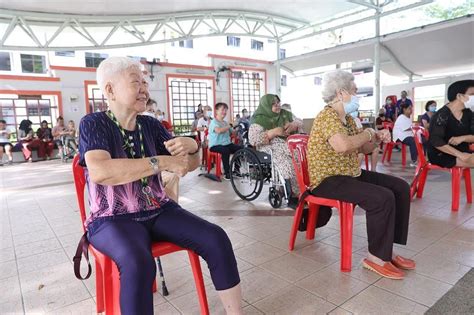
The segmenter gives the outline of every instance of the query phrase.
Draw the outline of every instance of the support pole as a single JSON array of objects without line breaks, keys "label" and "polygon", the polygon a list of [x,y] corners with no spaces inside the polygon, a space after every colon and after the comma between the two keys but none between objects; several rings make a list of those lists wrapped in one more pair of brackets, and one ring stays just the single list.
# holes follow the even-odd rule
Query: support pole
[{"label": "support pole", "polygon": [[275,90],[276,88],[275,94],[280,96],[281,98],[281,74],[280,55],[280,40],[278,39],[276,40],[277,54],[277,58],[275,63],[276,69],[276,81]]},{"label": "support pole", "polygon": [[378,114],[380,107],[381,94],[380,81],[380,49],[381,51],[380,44],[380,19],[381,9],[379,5],[379,1],[377,0],[377,8],[375,14],[375,34],[376,40],[374,48],[374,88],[375,110],[375,115],[379,115]]}]

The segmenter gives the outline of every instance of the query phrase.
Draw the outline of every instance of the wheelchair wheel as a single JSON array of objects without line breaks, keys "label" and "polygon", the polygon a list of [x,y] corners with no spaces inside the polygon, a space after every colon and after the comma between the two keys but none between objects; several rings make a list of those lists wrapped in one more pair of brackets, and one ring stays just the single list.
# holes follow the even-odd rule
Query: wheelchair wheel
[{"label": "wheelchair wheel", "polygon": [[230,169],[231,171],[231,184],[236,194],[243,200],[251,201],[259,197],[263,187],[263,182],[262,169],[257,155],[250,149],[241,149],[235,153],[231,161]]},{"label": "wheelchair wheel", "polygon": [[275,208],[280,208],[281,204],[282,206],[282,201],[283,199],[279,191],[274,187],[270,187],[269,192],[269,201],[272,207]]}]

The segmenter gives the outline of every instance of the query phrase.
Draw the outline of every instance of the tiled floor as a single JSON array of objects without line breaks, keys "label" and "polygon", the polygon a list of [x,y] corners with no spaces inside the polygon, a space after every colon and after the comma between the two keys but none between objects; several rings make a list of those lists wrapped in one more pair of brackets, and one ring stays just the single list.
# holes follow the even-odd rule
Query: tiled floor
[{"label": "tiled floor", "polygon": [[[417,270],[408,273],[404,281],[387,280],[361,268],[361,262],[367,251],[364,211],[356,210],[353,246],[353,270],[349,273],[340,272],[339,226],[336,212],[327,226],[317,231],[315,240],[306,240],[300,232],[294,251],[288,253],[287,244],[293,211],[286,209],[272,210],[267,200],[267,187],[259,199],[251,203],[242,201],[234,193],[229,182],[217,183],[196,175],[197,171],[181,179],[181,206],[222,226],[228,232],[236,254],[242,281],[244,310],[246,314],[276,313],[281,314],[403,314],[421,314],[431,306],[474,265],[474,207],[466,204],[463,191],[460,210],[456,213],[450,212],[451,190],[449,173],[435,172],[429,177],[424,198],[413,201],[408,246],[396,247],[397,252],[417,260]],[[95,314],[95,291],[94,276],[83,282],[75,279],[71,261],[77,242],[82,234],[71,173],[71,165],[53,161],[0,167],[0,289],[0,314]],[[185,254],[177,253],[162,258],[170,294],[167,298],[155,293],[155,312],[162,314],[198,314],[198,304],[193,285],[191,272]],[[208,269],[204,270],[211,315],[224,313],[210,279]],[[415,170],[401,168],[398,161],[399,154],[395,154],[393,166],[379,166],[379,171],[395,174],[410,181]]]}]

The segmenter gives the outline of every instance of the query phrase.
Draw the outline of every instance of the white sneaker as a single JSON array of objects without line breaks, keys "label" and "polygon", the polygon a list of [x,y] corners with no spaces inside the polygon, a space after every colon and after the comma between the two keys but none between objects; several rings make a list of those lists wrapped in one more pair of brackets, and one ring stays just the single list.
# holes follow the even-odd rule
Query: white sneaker
[{"label": "white sneaker", "polygon": [[410,165],[409,163],[410,167],[415,168],[417,167],[417,162],[412,163],[414,162],[410,163]]}]

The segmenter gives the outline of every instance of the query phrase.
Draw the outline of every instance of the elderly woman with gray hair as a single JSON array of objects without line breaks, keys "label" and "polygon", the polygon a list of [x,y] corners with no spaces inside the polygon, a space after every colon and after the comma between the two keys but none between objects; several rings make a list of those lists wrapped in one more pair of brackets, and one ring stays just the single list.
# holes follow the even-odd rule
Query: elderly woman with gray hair
[{"label": "elderly woman with gray hair", "polygon": [[152,286],[156,275],[156,267],[151,251],[151,241],[167,241],[195,251],[208,263],[212,280],[227,313],[241,314],[241,291],[237,266],[231,243],[223,229],[196,216],[182,208],[165,193],[160,172],[167,171],[182,176],[198,167],[200,161],[198,144],[191,138],[173,138],[156,119],[138,114],[144,111],[149,97],[148,86],[138,62],[125,57],[112,57],[102,61],[97,70],[97,82],[109,102],[109,111],[87,114],[80,123],[80,164],[84,166],[90,202],[90,215],[86,222],[88,240],[97,249],[111,258],[118,266],[120,273],[120,305],[122,314],[153,314]]},{"label": "elderly woman with gray hair", "polygon": [[410,209],[409,186],[404,180],[392,176],[369,171],[361,170],[357,157],[358,153],[371,153],[381,141],[390,142],[390,135],[386,130],[376,131],[372,129],[357,130],[354,120],[350,114],[358,110],[359,105],[356,94],[357,88],[352,74],[341,70],[335,70],[324,75],[322,93],[326,106],[315,118],[309,139],[308,148],[309,169],[312,194],[319,197],[335,199],[356,204],[366,211],[368,246],[368,256],[363,262],[364,267],[390,279],[404,279],[404,272],[400,269],[415,269],[415,261],[393,254],[393,243],[405,245],[407,241]]}]

